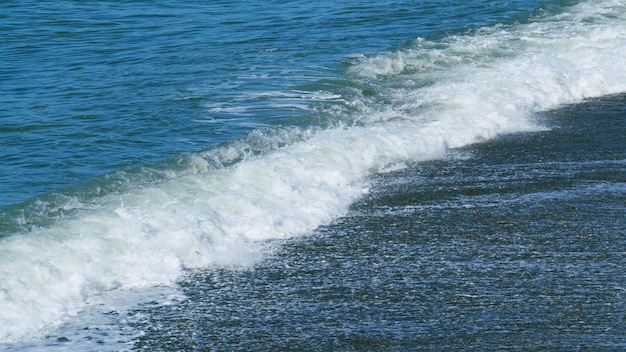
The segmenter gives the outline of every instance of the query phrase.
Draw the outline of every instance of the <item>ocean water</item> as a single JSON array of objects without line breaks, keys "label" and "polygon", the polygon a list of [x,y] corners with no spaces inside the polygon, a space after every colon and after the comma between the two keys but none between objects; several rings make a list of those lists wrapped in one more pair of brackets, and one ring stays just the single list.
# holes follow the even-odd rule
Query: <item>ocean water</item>
[{"label": "ocean water", "polygon": [[623,350],[626,346],[625,264],[626,204],[626,2],[615,0],[563,1],[392,1],[370,4],[355,1],[281,2],[157,2],[141,1],[11,1],[0,4],[0,306],[0,351],[155,351],[345,350]]}]

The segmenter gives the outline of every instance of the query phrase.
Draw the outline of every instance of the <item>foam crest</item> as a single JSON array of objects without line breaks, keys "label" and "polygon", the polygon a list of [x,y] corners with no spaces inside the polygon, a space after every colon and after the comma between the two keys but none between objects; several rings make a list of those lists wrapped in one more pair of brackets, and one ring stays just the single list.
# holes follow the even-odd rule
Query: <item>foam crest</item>
[{"label": "foam crest", "polygon": [[381,54],[361,61],[350,69],[350,73],[377,91],[385,101],[391,101],[397,111],[413,118],[423,118],[432,111],[454,109],[475,108],[487,115],[489,111],[508,116],[522,110],[532,113],[587,98],[623,92],[626,86],[624,66],[626,31],[623,4],[613,1],[602,2],[592,1],[571,8],[569,12],[525,25],[483,28],[470,35],[452,36],[436,43],[418,38],[412,48],[398,52]]}]

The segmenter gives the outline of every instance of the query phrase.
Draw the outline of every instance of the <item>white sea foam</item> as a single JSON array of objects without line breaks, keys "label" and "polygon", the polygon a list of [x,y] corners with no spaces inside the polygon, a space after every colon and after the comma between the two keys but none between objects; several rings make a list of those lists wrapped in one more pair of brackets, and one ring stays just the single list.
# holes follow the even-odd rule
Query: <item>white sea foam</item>
[{"label": "white sea foam", "polygon": [[[262,242],[266,240],[302,235],[345,214],[350,204],[368,190],[367,178],[371,173],[401,167],[404,163],[444,157],[448,149],[462,146],[502,134],[540,128],[532,122],[532,113],[590,97],[626,92],[626,10],[620,1],[591,1],[572,8],[570,12],[529,24],[503,28],[487,28],[472,35],[451,37],[436,43],[418,39],[412,49],[360,59],[347,74],[378,93],[375,97],[356,96],[348,99],[358,100],[362,124],[315,132],[288,133],[277,143],[267,136],[265,152],[251,153],[248,147],[237,148],[236,143],[197,155],[189,165],[192,171],[174,172],[170,178],[118,194],[111,194],[47,227],[4,238],[0,244],[0,343],[36,338],[76,315],[108,292],[173,284],[186,269],[216,266],[250,266],[263,258]],[[336,98],[335,94],[321,95]]]}]

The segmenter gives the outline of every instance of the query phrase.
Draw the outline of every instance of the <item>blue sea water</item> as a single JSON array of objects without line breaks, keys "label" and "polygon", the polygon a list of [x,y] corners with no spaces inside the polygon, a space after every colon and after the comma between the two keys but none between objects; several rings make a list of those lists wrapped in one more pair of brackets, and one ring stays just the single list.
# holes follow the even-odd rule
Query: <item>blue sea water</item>
[{"label": "blue sea water", "polygon": [[358,55],[372,55],[404,46],[410,49],[415,38],[437,39],[485,26],[526,21],[558,5],[553,1],[473,1],[443,5],[439,2],[362,4],[350,2],[262,2],[213,2],[204,4],[172,2],[99,2],[7,2],[2,5],[2,151],[3,166],[0,206],[13,205],[54,191],[67,189],[120,170],[150,165],[245,136],[253,130],[271,126],[315,126],[346,118],[323,111],[325,105],[336,105],[356,83],[347,81],[342,72]]},{"label": "blue sea water", "polygon": [[[335,253],[336,248],[379,256],[344,235],[361,226],[366,234],[408,236],[380,224],[403,222],[396,211],[377,224],[353,223],[355,207],[376,215],[381,206],[363,201],[381,192],[397,202],[421,187],[435,187],[447,195],[467,183],[486,182],[484,176],[466,175],[454,182],[433,185],[419,180],[423,173],[449,171],[448,161],[483,172],[483,166],[471,156],[473,147],[512,134],[551,135],[558,127],[540,114],[626,91],[626,3],[618,0],[560,1],[390,1],[367,3],[356,1],[180,2],[131,1],[10,1],[0,4],[0,228],[0,350],[201,350],[208,346],[216,350],[312,349],[291,335],[270,339],[262,328],[251,329],[262,317],[232,308],[227,296],[240,297],[243,306],[266,312],[269,320],[281,318],[275,309],[267,312],[268,295],[245,296],[245,292],[318,289],[358,280],[362,272],[346,271],[342,277],[326,276],[325,282],[299,282],[291,269],[299,266],[318,271],[361,264],[360,259]],[[300,326],[326,333],[322,350],[385,349],[387,341],[356,340],[347,331],[333,336],[329,327],[345,328],[346,316],[314,317],[315,326]],[[624,144],[617,139],[614,156],[602,156],[612,186],[604,190],[619,200],[613,209],[618,219],[606,238],[623,234],[623,160]],[[442,349],[463,346],[467,339],[447,341],[441,337],[454,330],[452,320],[431,322],[437,333],[392,346]],[[367,332],[383,336],[428,330],[424,319],[400,320]],[[372,313],[383,309],[367,300],[351,301],[350,291],[327,291]],[[287,294],[293,300],[282,303],[289,318],[306,313],[308,305]],[[540,162],[530,170],[513,168],[511,172],[527,172],[530,185],[550,174]],[[401,190],[376,187],[379,176],[411,184]],[[431,310],[407,309],[408,305],[389,306],[387,321],[404,310],[427,315]],[[446,232],[439,219],[424,217],[424,227]],[[557,173],[573,172],[557,160],[548,165]],[[220,321],[219,314],[242,314],[237,323]],[[534,143],[518,141],[525,151],[498,157],[517,159]],[[481,292],[468,295],[449,289],[457,301],[481,296]],[[425,265],[433,277],[449,280],[451,275]],[[238,328],[248,337],[227,330],[220,337],[214,326]],[[389,284],[413,297],[417,288]],[[486,225],[477,220],[467,233],[479,233]],[[589,150],[578,161],[600,160]],[[459,208],[476,206],[454,195]],[[473,259],[482,274],[488,269],[477,256]],[[405,213],[423,205],[410,203],[401,207]],[[609,347],[624,346],[618,335]],[[623,256],[610,259],[610,266],[623,261]],[[532,225],[547,220],[535,214]],[[423,307],[438,307],[438,303],[423,301]],[[617,279],[609,284],[618,287],[626,283]],[[537,233],[554,231],[537,225]],[[612,301],[620,315],[625,307]],[[506,203],[502,197],[484,202]]]}]

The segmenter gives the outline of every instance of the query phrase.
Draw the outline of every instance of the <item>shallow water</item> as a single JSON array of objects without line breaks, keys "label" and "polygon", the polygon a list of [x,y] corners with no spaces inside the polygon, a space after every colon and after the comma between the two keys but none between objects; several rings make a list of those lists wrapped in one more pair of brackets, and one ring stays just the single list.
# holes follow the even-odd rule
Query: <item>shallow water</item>
[{"label": "shallow water", "polygon": [[452,152],[446,160],[417,164],[405,170],[377,176],[371,193],[352,206],[348,214],[305,238],[283,242],[272,258],[247,271],[213,270],[190,273],[180,285],[189,299],[173,307],[137,310],[129,314],[139,318],[131,325],[147,333],[135,344],[135,350],[266,350],[279,351],[470,350],[620,350],[626,347],[626,278],[624,274],[626,237],[626,150],[623,139],[626,128],[626,97],[618,96],[573,105],[541,115],[541,120],[553,130],[512,135]]}]

